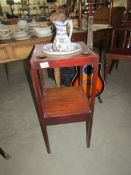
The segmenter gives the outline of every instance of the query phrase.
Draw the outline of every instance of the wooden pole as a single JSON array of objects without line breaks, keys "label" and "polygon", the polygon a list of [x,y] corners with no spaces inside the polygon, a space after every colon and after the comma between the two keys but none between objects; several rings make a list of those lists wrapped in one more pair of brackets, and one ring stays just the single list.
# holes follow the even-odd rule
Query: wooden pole
[{"label": "wooden pole", "polygon": [[3,12],[2,7],[0,2],[0,15],[3,16]]},{"label": "wooden pole", "polygon": [[113,0],[111,0],[110,5],[110,11],[109,22],[110,26],[112,23],[112,12],[113,4]]},{"label": "wooden pole", "polygon": [[82,0],[79,0],[78,5],[78,30],[80,30],[81,32],[82,28]]}]

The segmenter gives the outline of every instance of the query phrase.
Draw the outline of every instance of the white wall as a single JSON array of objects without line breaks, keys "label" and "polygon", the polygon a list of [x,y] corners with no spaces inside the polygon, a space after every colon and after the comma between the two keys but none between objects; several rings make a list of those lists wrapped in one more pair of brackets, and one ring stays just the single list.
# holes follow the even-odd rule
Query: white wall
[{"label": "white wall", "polygon": [[6,5],[6,0],[2,0],[0,1],[2,6]]},{"label": "white wall", "polygon": [[[125,6],[126,8],[127,4],[127,0],[113,0],[114,2],[113,6],[115,7],[116,6]],[[10,13],[10,9],[9,5],[6,4],[6,0],[0,0],[1,6],[2,4],[3,11],[9,11]],[[40,2],[40,4],[43,4],[43,2],[47,2],[47,0],[29,0],[30,4],[35,4],[33,3],[37,4],[37,2]],[[61,3],[59,4],[65,4],[66,0],[58,0],[57,1]],[[21,0],[13,0],[16,2],[21,2]],[[85,0],[84,0],[82,1],[87,1]]]},{"label": "white wall", "polygon": [[[32,5],[35,1],[35,3],[40,2],[42,4],[44,3],[42,2],[47,2],[47,0],[29,0],[29,1]],[[1,5],[3,6],[7,5],[6,2],[6,0],[0,0]],[[58,0],[58,3],[59,1],[62,5],[63,4],[67,1],[65,0]],[[13,0],[16,2],[21,2],[21,0]]]},{"label": "white wall", "polygon": [[[127,0],[114,0],[114,6],[127,6]],[[39,1],[42,5],[43,1],[48,2],[45,0],[29,0],[31,4],[32,3],[37,2]],[[2,6],[5,6],[6,4],[6,0],[0,0]],[[57,0],[62,4],[64,4],[66,1],[67,0]],[[15,0],[15,2],[21,2],[21,0]]]}]

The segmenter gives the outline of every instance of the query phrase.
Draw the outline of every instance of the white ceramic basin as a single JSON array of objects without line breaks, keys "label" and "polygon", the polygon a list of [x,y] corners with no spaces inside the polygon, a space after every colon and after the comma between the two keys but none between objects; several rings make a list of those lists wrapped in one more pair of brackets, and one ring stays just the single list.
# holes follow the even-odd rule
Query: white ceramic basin
[{"label": "white ceramic basin", "polygon": [[54,44],[51,43],[43,45],[43,47],[42,51],[46,54],[50,56],[62,56],[66,55],[67,57],[67,55],[78,54],[80,51],[81,53],[82,47],[80,44],[76,43],[72,43],[72,47],[70,51],[61,51],[63,52],[55,51],[53,49],[53,45]]}]

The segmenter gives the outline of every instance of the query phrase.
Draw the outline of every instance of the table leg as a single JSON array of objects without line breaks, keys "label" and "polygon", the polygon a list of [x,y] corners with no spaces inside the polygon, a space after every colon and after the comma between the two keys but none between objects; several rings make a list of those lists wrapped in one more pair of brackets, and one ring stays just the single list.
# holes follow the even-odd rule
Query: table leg
[{"label": "table leg", "polygon": [[61,83],[60,70],[59,68],[54,68],[54,73],[56,84],[57,87],[61,87]]},{"label": "table leg", "polygon": [[6,62],[5,65],[5,71],[7,80],[9,81],[9,77],[8,66]]},{"label": "table leg", "polygon": [[0,154],[6,159],[10,159],[12,157],[8,154],[0,147]]}]

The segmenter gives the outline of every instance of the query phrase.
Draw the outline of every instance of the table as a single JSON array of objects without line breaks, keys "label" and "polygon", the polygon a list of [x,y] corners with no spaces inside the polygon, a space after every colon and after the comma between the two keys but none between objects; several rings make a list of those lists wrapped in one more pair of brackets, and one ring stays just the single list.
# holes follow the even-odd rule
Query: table
[{"label": "table", "polygon": [[[27,59],[31,52],[35,44],[43,44],[52,42],[53,38],[53,36],[48,36],[50,37],[41,37],[43,38],[32,37],[31,39],[25,40],[16,40],[12,39],[8,40],[4,40],[0,41],[0,64],[3,63],[7,63],[15,61],[23,60]],[[101,54],[103,46],[104,48],[105,48],[108,43],[109,39],[111,38],[112,32],[112,28],[106,28],[98,30],[97,30],[93,32],[93,39],[94,43],[99,43],[99,53],[101,59]],[[87,32],[88,31],[84,30],[79,31],[78,29],[74,29],[72,38],[72,42],[78,42],[82,41],[86,43],[87,43]],[[8,80],[8,71],[7,64],[5,64],[5,68],[7,77]],[[56,70],[57,77],[59,76],[59,72]],[[106,40],[107,44],[105,46],[105,42]],[[103,45],[104,42],[104,46]],[[58,81],[59,83],[59,80]]]},{"label": "table", "polygon": [[[53,38],[54,37],[51,36],[47,37],[41,37],[43,38],[32,37],[31,39],[25,40],[16,40],[12,39],[8,40],[1,40],[0,43],[0,63],[6,63],[14,61],[22,60],[26,59],[29,55],[34,45],[41,43],[43,43],[43,44],[51,42]],[[100,43],[104,41],[109,40],[111,37],[112,32],[112,28],[106,28],[108,29],[104,29],[98,30],[93,32],[93,39],[94,43]],[[87,41],[87,31],[85,30],[79,31],[75,29],[74,30],[72,38],[72,42],[77,42],[82,41],[86,43]],[[102,47],[101,43],[100,46]]]},{"label": "table", "polygon": [[0,43],[0,63],[5,63],[15,61],[26,59],[29,55],[34,45],[41,43],[47,43],[51,42],[52,38],[52,36],[48,36],[50,37],[41,37],[43,38],[32,37],[31,39],[25,40],[16,40],[12,39],[8,40],[1,40]]}]

